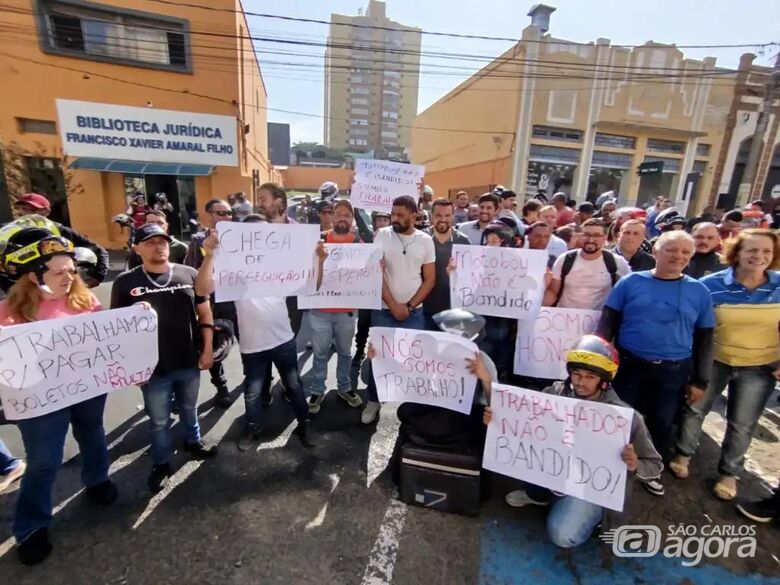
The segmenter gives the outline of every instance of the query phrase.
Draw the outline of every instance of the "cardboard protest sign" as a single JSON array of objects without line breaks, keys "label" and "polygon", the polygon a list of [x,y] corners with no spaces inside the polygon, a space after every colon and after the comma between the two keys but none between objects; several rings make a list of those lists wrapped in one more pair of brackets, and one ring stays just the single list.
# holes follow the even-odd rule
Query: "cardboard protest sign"
[{"label": "cardboard protest sign", "polygon": [[323,266],[323,276],[321,287],[316,292],[298,297],[298,308],[303,309],[321,308],[368,309],[381,309],[382,281],[382,271],[380,265],[382,251],[376,244],[327,244],[328,255]]},{"label": "cardboard protest sign", "polygon": [[380,402],[409,402],[438,406],[466,414],[471,411],[477,380],[476,376],[470,373],[467,368],[466,358],[472,358],[479,350],[475,344],[454,334],[381,327],[372,327],[369,331],[369,339],[376,354],[371,363]]},{"label": "cardboard protest sign", "polygon": [[143,383],[150,378],[158,360],[157,314],[138,305],[127,308],[89,313],[77,316],[34,322],[6,327],[0,329],[0,397],[7,420],[15,420],[33,418],[56,411],[125,386]]},{"label": "cardboard protest sign", "polygon": [[546,271],[548,256],[545,251],[537,250],[461,245],[455,244],[452,253],[455,263],[455,269],[450,275],[450,295],[452,308],[462,308],[477,314],[518,319],[534,319],[539,311],[545,290],[544,275]]},{"label": "cardboard protest sign", "polygon": [[565,363],[565,354],[577,339],[596,330],[601,313],[597,311],[549,307],[542,307],[535,320],[524,320],[518,323],[516,342],[514,373],[518,375],[549,379],[565,379],[567,375]]},{"label": "cardboard protest sign", "polygon": [[365,159],[358,159],[355,163],[355,181],[351,189],[350,200],[354,207],[372,211],[391,212],[393,198],[403,195],[412,196],[416,202],[419,197],[420,184],[425,173],[425,166],[381,160]]},{"label": "cardboard protest sign", "polygon": [[312,292],[316,289],[317,263],[315,248],[320,238],[319,226],[303,224],[246,223],[221,222],[216,226],[220,244],[216,254],[214,275],[216,302],[256,298],[293,296]]},{"label": "cardboard protest sign", "polygon": [[623,511],[627,468],[621,457],[624,446],[629,443],[633,413],[633,409],[596,402],[564,397],[493,383],[490,403],[493,415],[487,434],[483,462],[484,468],[618,511]]}]

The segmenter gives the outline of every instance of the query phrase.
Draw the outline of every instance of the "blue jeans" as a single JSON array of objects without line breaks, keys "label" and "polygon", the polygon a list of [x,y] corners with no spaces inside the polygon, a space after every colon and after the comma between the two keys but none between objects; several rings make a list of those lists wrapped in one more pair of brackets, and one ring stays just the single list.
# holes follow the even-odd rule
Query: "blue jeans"
[{"label": "blue jeans", "polygon": [[64,445],[69,425],[78,444],[82,463],[81,479],[86,488],[100,484],[108,479],[109,459],[103,422],[103,418],[106,396],[102,395],[57,411],[34,418],[17,421],[25,449],[27,460],[27,469],[21,481],[21,490],[17,502],[13,525],[14,536],[19,543],[36,530],[50,525],[52,513],[52,492],[57,473],[63,463]]},{"label": "blue jeans", "polygon": [[727,426],[718,467],[722,475],[738,476],[744,467],[744,458],[749,446],[759,419],[775,387],[775,380],[772,373],[774,369],[772,365],[749,367],[733,367],[714,360],[712,379],[704,396],[694,404],[685,406],[677,446],[678,453],[687,456],[692,456],[698,447],[704,419],[725,387],[728,387],[727,412]]},{"label": "blue jeans", "polygon": [[20,463],[19,459],[14,457],[1,438],[0,440],[0,475],[5,475],[17,468]]},{"label": "blue jeans", "polygon": [[[417,308],[403,321],[399,321],[394,318],[389,310],[384,309],[372,311],[371,327],[386,327],[419,330],[426,330],[426,320],[422,308]],[[369,380],[367,386],[367,396],[369,401],[378,402],[376,385],[369,365]]]},{"label": "blue jeans", "polygon": [[678,419],[684,399],[684,388],[689,382],[693,364],[690,359],[675,361],[663,361],[659,363],[645,360],[621,350],[620,355],[620,364],[613,386],[619,397],[643,415],[654,445],[661,456],[666,459],[674,441],[673,428]]},{"label": "blue jeans", "polygon": [[319,310],[309,310],[309,323],[312,331],[313,359],[309,394],[323,394],[326,390],[326,381],[329,355],[331,343],[335,342],[337,357],[337,387],[339,392],[347,392],[351,390],[350,374],[351,370],[351,352],[357,317],[357,311],[345,312],[327,312]]},{"label": "blue jeans", "polygon": [[147,384],[142,386],[145,409],[150,420],[151,442],[151,453],[154,466],[168,463],[172,454],[172,443],[170,430],[171,422],[171,404],[174,397],[179,410],[179,418],[184,427],[186,443],[196,443],[201,439],[197,411],[197,406],[200,378],[200,370],[193,368],[180,370],[162,375],[153,375]]},{"label": "blue jeans", "polygon": [[549,537],[554,544],[563,548],[570,548],[579,546],[587,541],[602,518],[603,510],[601,506],[568,495],[555,498],[547,518],[547,530]]},{"label": "blue jeans", "polygon": [[[245,394],[246,423],[257,425],[263,425],[263,407],[261,397],[265,386],[270,386],[266,374],[271,364],[276,366],[288,394],[297,420],[302,423],[308,420],[308,410],[298,369],[296,343],[294,338],[270,350],[241,355],[246,379]],[[271,391],[269,387],[265,390]]]}]

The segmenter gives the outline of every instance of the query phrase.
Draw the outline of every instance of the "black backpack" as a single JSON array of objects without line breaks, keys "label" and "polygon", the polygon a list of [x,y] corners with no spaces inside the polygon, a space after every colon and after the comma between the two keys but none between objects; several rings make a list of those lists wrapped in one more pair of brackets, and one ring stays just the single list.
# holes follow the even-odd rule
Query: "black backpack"
[{"label": "black backpack", "polygon": [[[612,288],[620,278],[617,272],[617,263],[614,254],[607,250],[602,250],[602,257],[605,265],[610,275]],[[577,249],[566,252],[561,269],[561,291],[562,293],[566,277],[572,269],[580,250]]]}]

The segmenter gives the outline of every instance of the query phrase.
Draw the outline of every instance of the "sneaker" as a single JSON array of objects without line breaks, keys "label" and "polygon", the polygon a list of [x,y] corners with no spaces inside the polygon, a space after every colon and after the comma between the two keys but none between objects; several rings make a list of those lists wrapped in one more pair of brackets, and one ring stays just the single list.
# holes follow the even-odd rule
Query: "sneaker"
[{"label": "sneaker", "polygon": [[19,559],[22,564],[30,566],[39,564],[48,557],[52,550],[52,546],[48,537],[48,528],[43,527],[36,530],[29,535],[23,541],[19,543],[17,552]]},{"label": "sneaker", "polygon": [[23,460],[20,460],[17,466],[6,474],[0,476],[0,494],[9,488],[12,484],[23,476],[26,470],[27,466]]},{"label": "sneaker", "polygon": [[216,392],[214,400],[214,405],[218,407],[225,408],[229,408],[232,404],[232,399],[228,390],[227,386],[218,386]]},{"label": "sneaker", "polygon": [[742,502],[736,505],[736,510],[749,519],[761,523],[767,523],[773,520],[780,521],[780,489],[778,489],[774,495],[759,501],[751,502]]},{"label": "sneaker", "polygon": [[217,446],[211,443],[207,443],[201,439],[199,441],[192,443],[184,443],[183,449],[189,453],[194,459],[207,459],[215,457],[218,452]]},{"label": "sneaker", "polygon": [[98,484],[85,489],[85,495],[93,502],[99,505],[106,506],[111,504],[118,498],[118,491],[116,485],[108,479]]},{"label": "sneaker", "polygon": [[150,490],[153,494],[157,494],[165,488],[171,475],[171,469],[170,464],[166,463],[167,464],[155,465],[153,467],[147,483]]},{"label": "sneaker", "polygon": [[528,505],[541,506],[547,506],[550,504],[550,500],[538,500],[533,498],[524,491],[526,490],[516,490],[508,493],[505,497],[506,502],[510,507],[517,508],[523,507]]},{"label": "sneaker", "polygon": [[348,403],[351,408],[357,408],[363,405],[363,401],[361,397],[354,391],[350,390],[351,391],[342,392],[340,391],[337,393],[340,398]]},{"label": "sneaker", "polygon": [[691,457],[677,454],[669,464],[669,468],[673,475],[678,479],[685,479],[689,477],[689,468]]},{"label": "sneaker", "polygon": [[648,481],[642,482],[642,485],[647,492],[653,495],[658,496],[663,496],[665,493],[665,489],[663,484],[660,479],[654,479]]},{"label": "sneaker", "polygon": [[261,402],[263,406],[267,407],[272,405],[274,398],[273,394],[270,390],[267,394],[262,392],[261,397]]},{"label": "sneaker", "polygon": [[379,413],[381,407],[380,403],[372,401],[368,401],[361,415],[361,422],[364,424],[372,424],[376,419]]},{"label": "sneaker", "polygon": [[322,404],[324,400],[324,394],[320,393],[314,393],[309,396],[307,400],[309,414],[315,414],[319,412]]},{"label": "sneaker", "polygon": [[309,421],[305,421],[303,422],[299,422],[296,428],[293,432],[298,438],[303,446],[306,448],[312,448],[316,446],[316,442],[314,442],[312,435]]},{"label": "sneaker", "polygon": [[237,441],[237,448],[241,451],[246,451],[252,448],[254,444],[260,441],[262,428],[260,425],[249,423],[246,427]]}]

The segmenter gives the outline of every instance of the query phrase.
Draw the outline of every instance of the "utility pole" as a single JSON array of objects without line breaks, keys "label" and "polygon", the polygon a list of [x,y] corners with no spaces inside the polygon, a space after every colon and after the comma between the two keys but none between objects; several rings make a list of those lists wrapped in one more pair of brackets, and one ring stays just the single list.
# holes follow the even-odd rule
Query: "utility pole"
[{"label": "utility pole", "polygon": [[759,108],[755,131],[752,140],[751,146],[739,189],[736,204],[737,208],[746,206],[751,198],[753,186],[757,174],[759,161],[764,145],[764,140],[774,102],[780,87],[780,52],[778,52],[772,72],[765,87],[763,99]]}]

